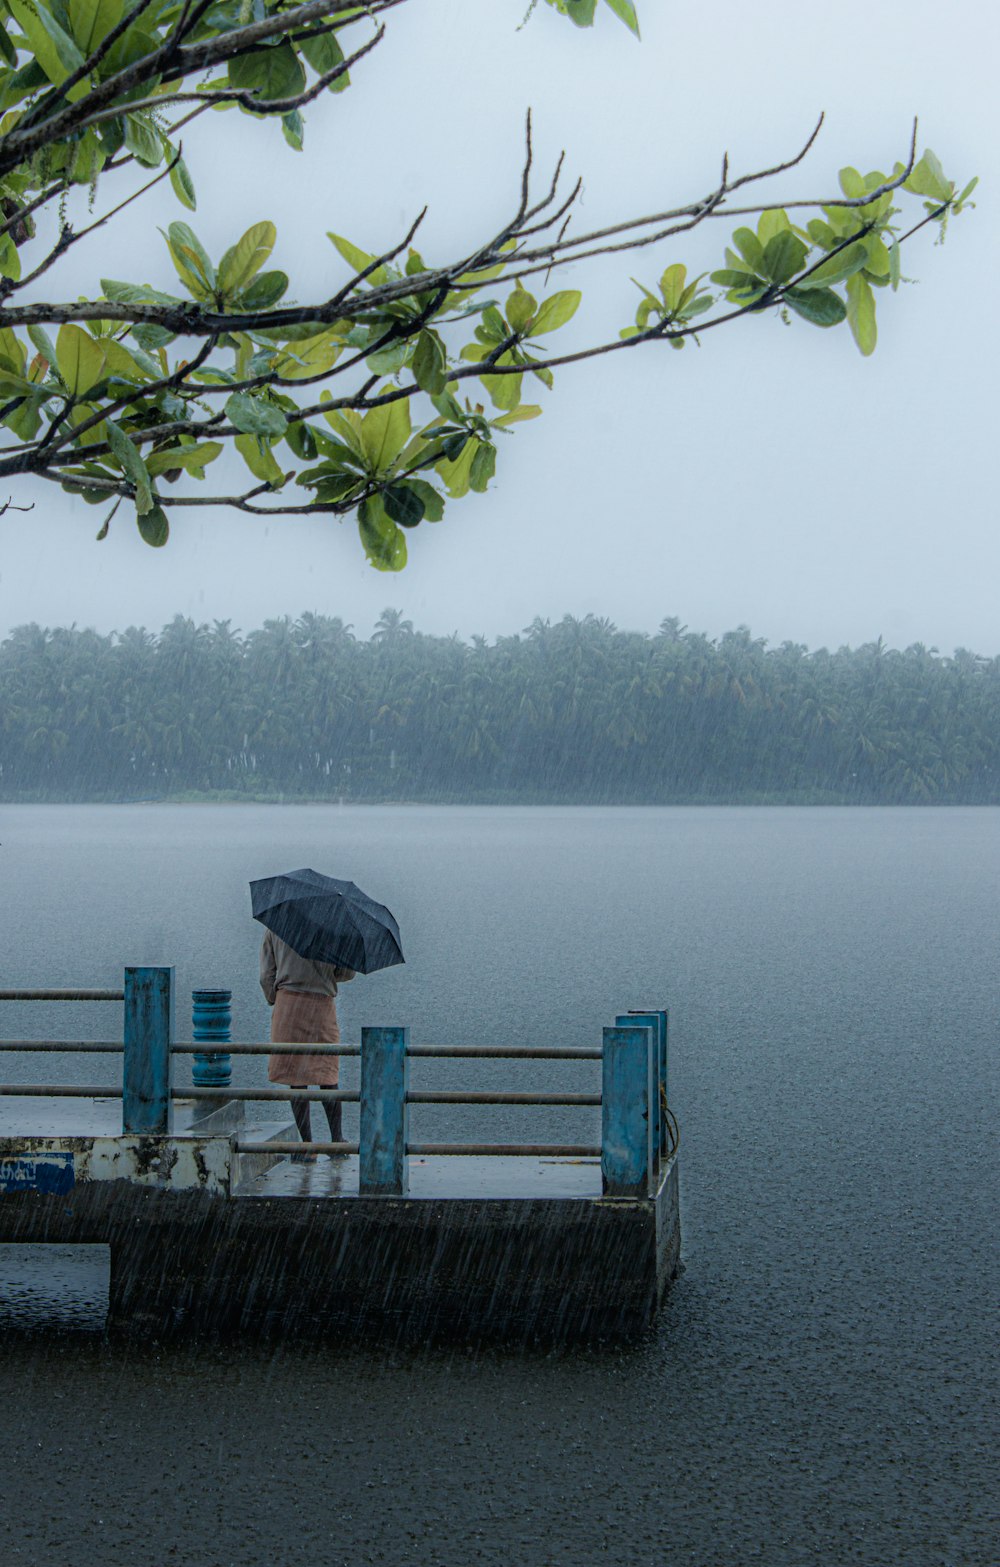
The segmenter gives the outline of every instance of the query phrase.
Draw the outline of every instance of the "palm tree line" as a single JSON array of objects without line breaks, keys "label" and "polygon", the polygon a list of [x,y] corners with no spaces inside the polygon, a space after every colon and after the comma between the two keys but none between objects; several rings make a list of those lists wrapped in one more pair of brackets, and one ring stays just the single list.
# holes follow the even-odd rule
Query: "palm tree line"
[{"label": "palm tree line", "polygon": [[472,641],[422,634],[397,610],[385,610],[369,640],[358,639],[342,620],[313,614],[273,620],[244,636],[227,621],[204,626],[178,615],[156,635],[135,626],[119,633],[22,625],[0,644],[0,797],[6,800],[130,800],[208,792],[267,799],[620,802],[777,801],[868,803],[1000,803],[1000,657],[985,658],[961,649],[948,658],[920,644],[896,652],[879,641],[832,652],[787,642],[773,648],[742,626],[714,640],[668,617],[654,636],[620,630],[603,618],[536,620],[520,634]]}]

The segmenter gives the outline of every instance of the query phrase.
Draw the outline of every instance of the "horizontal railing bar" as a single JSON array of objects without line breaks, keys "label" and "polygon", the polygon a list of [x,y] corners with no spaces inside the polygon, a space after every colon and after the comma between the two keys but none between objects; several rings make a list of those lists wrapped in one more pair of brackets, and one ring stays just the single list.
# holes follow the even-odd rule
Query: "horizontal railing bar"
[{"label": "horizontal railing bar", "polygon": [[602,1095],[591,1093],[529,1092],[507,1091],[459,1091],[411,1091],[406,1094],[407,1102],[417,1104],[477,1104],[559,1106],[601,1106]]},{"label": "horizontal railing bar", "polygon": [[122,1085],[62,1085],[40,1084],[0,1084],[0,1096],[47,1097],[122,1098]]},{"label": "horizontal railing bar", "polygon": [[406,1052],[410,1057],[488,1059],[545,1059],[568,1060],[601,1060],[603,1053],[600,1047],[522,1046],[458,1046],[414,1045]]},{"label": "horizontal railing bar", "polygon": [[320,1090],[279,1087],[252,1089],[231,1087],[226,1084],[217,1087],[193,1086],[176,1088],[171,1092],[174,1100],[195,1099],[217,1099],[252,1101],[298,1100],[316,1102],[334,1102],[357,1103],[361,1100],[359,1090],[331,1089]]},{"label": "horizontal railing bar", "polygon": [[313,1142],[309,1143],[273,1140],[265,1143],[237,1141],[236,1150],[241,1153],[257,1153],[261,1152],[282,1154],[310,1152],[327,1154],[332,1153],[359,1154],[359,1144],[347,1142]]},{"label": "horizontal railing bar", "polygon": [[407,1155],[418,1156],[503,1156],[601,1158],[601,1147],[591,1145],[493,1144],[412,1143],[407,1143]]},{"label": "horizontal railing bar", "polygon": [[52,1052],[81,1053],[121,1053],[124,1045],[120,1042],[102,1041],[66,1041],[0,1040],[0,1052],[14,1052],[37,1053]]},{"label": "horizontal railing bar", "polygon": [[175,1042],[171,1047],[172,1053],[186,1055],[203,1053],[256,1056],[277,1053],[284,1055],[361,1056],[361,1045],[346,1045],[322,1043],[241,1043],[225,1041]]},{"label": "horizontal railing bar", "polygon": [[61,1001],[124,1001],[124,990],[84,989],[0,989],[0,1001],[17,1001],[38,1000]]},{"label": "horizontal railing bar", "polygon": [[[410,1057],[428,1058],[602,1060],[601,1047],[494,1047],[414,1045],[405,1053]],[[253,1056],[275,1053],[297,1055],[307,1054],[358,1057],[362,1053],[360,1044],[230,1042],[226,1041],[176,1042],[171,1048],[175,1054],[216,1053]]]}]

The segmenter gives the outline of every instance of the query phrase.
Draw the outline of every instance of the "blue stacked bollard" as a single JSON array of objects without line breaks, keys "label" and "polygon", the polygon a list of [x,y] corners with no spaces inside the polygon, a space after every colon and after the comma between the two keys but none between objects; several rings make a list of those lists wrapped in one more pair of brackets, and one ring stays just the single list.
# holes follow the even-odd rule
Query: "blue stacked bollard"
[{"label": "blue stacked bollard", "polygon": [[[214,1045],[228,1043],[231,1038],[231,991],[222,989],[197,989],[192,992],[193,1041],[197,1044],[204,1043]],[[211,1049],[194,1053],[192,1078],[195,1086],[224,1088],[231,1084],[231,1056],[228,1052]]]}]

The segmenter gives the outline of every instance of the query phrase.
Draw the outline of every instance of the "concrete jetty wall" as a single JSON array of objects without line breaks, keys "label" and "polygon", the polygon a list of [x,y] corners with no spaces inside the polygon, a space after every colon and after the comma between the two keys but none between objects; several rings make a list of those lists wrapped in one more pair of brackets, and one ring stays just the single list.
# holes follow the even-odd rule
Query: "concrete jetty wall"
[{"label": "concrete jetty wall", "polygon": [[567,1341],[634,1338],[650,1326],[679,1261],[678,1161],[668,1163],[654,1197],[413,1198],[350,1196],[327,1198],[241,1194],[235,1138],[139,1138],[0,1139],[0,1242],[107,1243],[112,1258],[108,1328],[113,1334],[162,1339],[188,1333],[269,1338],[375,1336],[401,1342]]}]

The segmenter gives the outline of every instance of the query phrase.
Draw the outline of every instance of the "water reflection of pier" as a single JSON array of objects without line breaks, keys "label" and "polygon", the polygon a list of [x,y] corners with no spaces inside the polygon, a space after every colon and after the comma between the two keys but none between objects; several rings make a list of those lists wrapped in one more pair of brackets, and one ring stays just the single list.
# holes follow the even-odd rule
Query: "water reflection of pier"
[{"label": "water reflection of pier", "polygon": [[[153,1337],[188,1331],[249,1334],[374,1332],[404,1339],[626,1339],[650,1326],[679,1261],[677,1130],[667,1100],[667,1013],[662,1010],[621,1014],[596,1047],[413,1045],[404,1027],[365,1028],[359,1045],[281,1046],[287,1051],[361,1056],[358,1089],[235,1088],[230,1083],[230,1056],[267,1055],[270,1045],[232,1042],[196,999],[194,1042],[175,1040],[173,969],[130,968],[121,991],[3,990],[0,1000],[124,1001],[122,1038],[102,1041],[0,1040],[0,1051],[122,1056],[121,1083],[0,1083],[0,1242],[103,1244],[111,1247],[110,1329]],[[421,1143],[409,1139],[409,1106],[415,1104],[601,1107],[601,1144]],[[600,1093],[503,1090],[413,1090],[408,1079],[411,1059],[600,1061]],[[359,1104],[359,1141],[308,1144],[309,1163],[285,1120],[253,1124],[244,1119],[248,1100],[285,1105],[294,1097]],[[174,1064],[183,1055],[195,1055],[194,1085],[174,1087]]]}]

